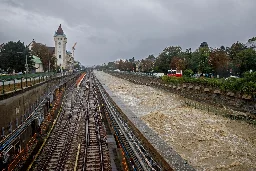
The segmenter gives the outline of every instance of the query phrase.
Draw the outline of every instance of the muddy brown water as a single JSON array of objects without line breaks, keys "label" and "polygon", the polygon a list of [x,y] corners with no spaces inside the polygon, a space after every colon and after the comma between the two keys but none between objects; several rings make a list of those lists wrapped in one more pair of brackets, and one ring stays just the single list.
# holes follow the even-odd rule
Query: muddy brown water
[{"label": "muddy brown water", "polygon": [[107,85],[114,93],[117,96],[137,115],[164,140],[172,147],[197,170],[202,171],[211,171],[215,170],[224,171],[233,170],[237,171],[256,170],[256,127],[242,121],[233,120],[197,109],[184,105],[184,99],[178,96],[165,91],[142,85],[137,85],[127,81],[102,72],[96,72],[97,78]]}]

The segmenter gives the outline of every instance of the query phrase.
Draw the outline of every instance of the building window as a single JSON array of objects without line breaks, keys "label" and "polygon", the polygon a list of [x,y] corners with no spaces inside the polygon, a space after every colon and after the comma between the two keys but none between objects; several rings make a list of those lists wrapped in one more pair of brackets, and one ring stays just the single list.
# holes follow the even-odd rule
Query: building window
[{"label": "building window", "polygon": [[61,58],[61,55],[59,55],[59,58]]}]

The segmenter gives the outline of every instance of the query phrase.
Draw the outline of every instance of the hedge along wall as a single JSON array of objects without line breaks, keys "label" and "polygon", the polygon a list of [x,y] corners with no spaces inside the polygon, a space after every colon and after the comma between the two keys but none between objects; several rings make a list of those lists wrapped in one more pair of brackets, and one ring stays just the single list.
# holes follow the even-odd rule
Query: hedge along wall
[{"label": "hedge along wall", "polygon": [[243,78],[229,78],[225,79],[207,78],[197,78],[183,77],[179,78],[173,77],[163,76],[162,79],[165,83],[179,84],[184,83],[190,83],[195,85],[202,86],[210,87],[212,88],[221,90],[221,92],[230,92],[242,94],[249,96],[252,98],[255,97],[256,93],[256,72],[252,72],[254,73],[245,73]]}]

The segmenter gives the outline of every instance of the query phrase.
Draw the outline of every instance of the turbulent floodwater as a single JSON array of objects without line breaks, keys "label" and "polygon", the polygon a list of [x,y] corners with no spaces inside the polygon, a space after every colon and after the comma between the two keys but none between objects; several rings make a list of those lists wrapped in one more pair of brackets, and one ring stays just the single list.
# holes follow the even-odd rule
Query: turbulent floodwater
[{"label": "turbulent floodwater", "polygon": [[237,171],[256,170],[256,127],[240,121],[232,120],[196,109],[185,106],[182,98],[178,96],[165,91],[142,85],[137,85],[102,72],[95,72],[98,79],[109,87],[113,91],[116,96],[120,97],[131,110],[137,115],[164,140],[172,147],[197,170],[211,171],[216,170],[223,171],[232,170]]}]

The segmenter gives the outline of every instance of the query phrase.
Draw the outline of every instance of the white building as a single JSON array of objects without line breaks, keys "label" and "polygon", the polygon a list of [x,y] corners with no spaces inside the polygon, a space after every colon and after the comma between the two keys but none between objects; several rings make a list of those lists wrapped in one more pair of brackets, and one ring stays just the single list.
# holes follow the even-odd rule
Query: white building
[{"label": "white building", "polygon": [[58,29],[55,33],[54,37],[55,45],[55,56],[57,59],[57,66],[60,66],[61,69],[66,69],[66,47],[67,39],[65,34],[64,33],[62,28],[61,27],[61,23]]}]

